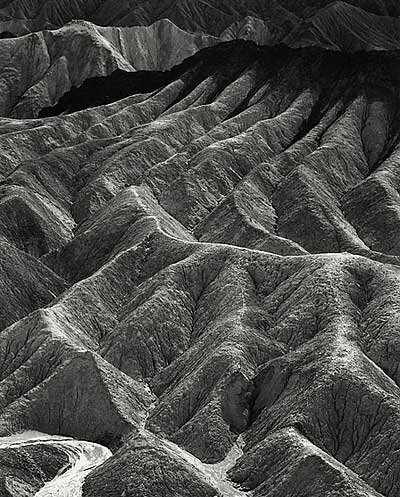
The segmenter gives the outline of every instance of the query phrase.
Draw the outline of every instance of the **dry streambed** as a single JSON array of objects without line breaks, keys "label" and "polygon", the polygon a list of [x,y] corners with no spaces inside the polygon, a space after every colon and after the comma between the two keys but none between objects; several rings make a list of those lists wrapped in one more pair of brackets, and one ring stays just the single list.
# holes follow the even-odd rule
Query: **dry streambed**
[{"label": "dry streambed", "polygon": [[91,442],[75,440],[70,438],[45,434],[33,431],[28,431],[8,437],[0,437],[0,450],[8,448],[19,448],[31,445],[39,445],[48,444],[61,446],[68,456],[69,462],[62,468],[54,479],[44,485],[42,489],[36,493],[36,497],[81,497],[83,483],[86,476],[105,461],[112,455],[111,451],[105,447]]}]

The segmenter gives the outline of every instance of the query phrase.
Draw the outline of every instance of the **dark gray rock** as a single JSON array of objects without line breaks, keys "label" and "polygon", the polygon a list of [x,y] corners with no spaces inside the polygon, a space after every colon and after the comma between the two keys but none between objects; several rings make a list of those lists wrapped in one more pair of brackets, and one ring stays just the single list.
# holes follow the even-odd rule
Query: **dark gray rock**
[{"label": "dark gray rock", "polygon": [[[173,2],[162,11],[158,3],[88,2],[86,14],[91,21],[149,24],[163,15],[186,29],[221,35],[227,44],[208,34],[184,32],[167,20],[148,27],[102,28],[88,22],[75,22],[59,29],[0,41],[3,84],[2,113],[25,119],[0,119],[0,436],[29,429],[105,444],[115,453],[86,477],[82,495],[90,497],[182,496],[326,497],[398,497],[400,489],[399,318],[400,297],[399,260],[399,98],[398,5],[394,2],[253,2]],[[0,453],[0,487],[7,496],[31,495],[58,471],[65,456],[53,447],[30,454],[29,449]],[[57,10],[22,1],[0,3],[6,29],[22,32],[63,24],[65,19],[82,11],[82,2],[57,2]],[[28,120],[43,108],[55,103],[51,116]],[[133,59],[151,71],[138,74]],[[275,45],[286,34],[285,44]]]}]

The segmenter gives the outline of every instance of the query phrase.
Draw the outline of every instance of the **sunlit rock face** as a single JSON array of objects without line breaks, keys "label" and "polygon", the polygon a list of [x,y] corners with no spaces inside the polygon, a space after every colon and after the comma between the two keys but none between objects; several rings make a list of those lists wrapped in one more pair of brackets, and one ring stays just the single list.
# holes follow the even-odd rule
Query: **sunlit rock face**
[{"label": "sunlit rock face", "polygon": [[400,490],[399,427],[400,189],[399,4],[394,1],[311,2],[277,1],[218,2],[184,1],[162,3],[149,1],[0,2],[0,70],[0,496],[9,497],[49,496],[62,490],[64,497],[339,497],[398,497]]},{"label": "sunlit rock face", "polygon": [[[62,26],[62,19],[69,20],[74,9],[63,10],[61,1],[56,19],[52,10],[45,14],[54,21],[46,21],[39,31],[31,25],[33,33],[17,38],[9,31],[4,31],[0,44],[0,115],[15,118],[37,117],[43,108],[55,106],[62,96],[73,87],[80,87],[87,78],[110,76],[116,69],[128,72],[145,71],[169,71],[200,50],[224,42],[240,39],[253,42],[260,46],[273,46],[281,44],[293,48],[315,47],[345,52],[398,50],[400,46],[400,22],[396,8],[382,3],[344,2],[322,2],[300,7],[287,2],[242,2],[223,8],[193,0],[191,3],[176,2],[171,9],[159,11],[150,2],[136,7],[143,14],[134,16],[133,26],[118,21],[118,6],[114,5],[112,25],[105,25],[108,17],[99,18],[94,13],[98,7],[104,17],[106,9],[105,2],[92,9],[75,3],[76,17],[90,20],[71,21]],[[18,22],[22,22],[24,8],[31,12],[31,3],[19,6]],[[37,4],[37,13],[40,27],[41,4]],[[15,9],[17,2],[12,2],[7,8]],[[23,32],[29,33],[28,24]],[[143,8],[149,12],[144,17]],[[151,91],[148,85],[143,91]]]},{"label": "sunlit rock face", "polygon": [[2,90],[0,100],[0,115],[16,118],[36,117],[42,108],[56,104],[63,94],[73,86],[78,88],[88,78],[99,76],[106,76],[118,69],[131,72],[151,70],[156,71],[167,71],[201,49],[218,43],[220,39],[204,34],[194,34],[183,31],[167,20],[161,20],[148,27],[139,26],[130,28],[99,27],[87,22],[80,21],[72,22],[58,30],[35,33],[22,37],[0,40],[0,86]]},{"label": "sunlit rock face", "polygon": [[275,38],[280,36],[327,8],[330,9],[342,4],[360,9],[366,13],[395,18],[400,15],[400,8],[396,0],[349,0],[345,2],[326,0],[232,0],[181,0],[161,3],[156,0],[137,0],[130,2],[126,0],[60,0],[50,3],[44,3],[39,0],[3,0],[0,4],[0,27],[5,36],[26,34],[31,32],[58,28],[75,19],[84,19],[100,26],[147,26],[162,19],[168,19],[177,26],[186,31],[207,33],[217,37],[232,25],[242,25],[250,17],[263,21],[275,30]]}]

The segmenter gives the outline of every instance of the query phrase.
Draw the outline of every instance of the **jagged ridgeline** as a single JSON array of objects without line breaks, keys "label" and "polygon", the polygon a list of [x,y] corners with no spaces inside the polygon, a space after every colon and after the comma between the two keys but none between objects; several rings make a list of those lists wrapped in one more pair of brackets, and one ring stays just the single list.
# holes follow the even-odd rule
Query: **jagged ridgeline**
[{"label": "jagged ridgeline", "polygon": [[163,18],[168,18],[176,25],[185,30],[206,32],[218,37],[223,31],[231,26],[240,26],[244,19],[251,17],[265,21],[267,27],[277,35],[287,34],[292,27],[306,19],[311,18],[320,11],[328,7],[340,5],[357,7],[363,11],[381,16],[397,17],[400,13],[400,8],[397,0],[348,0],[344,2],[327,0],[182,0],[161,2],[157,0],[77,0],[60,0],[51,3],[38,0],[2,0],[0,4],[0,30],[17,35],[39,30],[59,28],[73,19],[84,19],[103,26],[123,26],[148,25]]},{"label": "jagged ridgeline", "polygon": [[82,497],[397,497],[400,493],[400,375],[399,371],[400,247],[400,99],[399,4],[394,1],[313,2],[275,1],[192,2],[106,1],[48,3],[0,0],[0,21],[4,34],[0,44],[0,325],[0,497],[49,497],[57,492]]},{"label": "jagged ridgeline", "polygon": [[[72,21],[59,29],[36,32],[17,38],[9,31],[3,31],[0,40],[0,115],[15,118],[37,117],[43,108],[56,106],[61,97],[73,87],[79,87],[89,78],[108,76],[118,70],[127,72],[144,71],[169,71],[202,49],[237,39],[252,41],[261,46],[283,45],[293,48],[317,47],[332,51],[356,52],[365,51],[397,51],[400,47],[400,23],[395,6],[389,8],[388,2],[368,2],[369,10],[343,2],[329,3],[321,9],[302,6],[293,1],[293,12],[266,1],[260,0],[250,8],[253,2],[239,2],[243,7],[236,12],[231,4],[229,14],[203,5],[200,12],[211,15],[219,27],[211,30],[212,23],[204,20],[205,26],[187,26],[183,20],[201,19],[198,12],[192,12],[187,5],[188,15],[175,19],[176,13],[174,9],[164,11],[162,20],[155,14],[148,18],[148,22],[154,20],[154,24],[143,26],[119,27],[102,27],[87,21]],[[157,83],[153,75],[148,85],[134,85],[137,91],[149,92],[155,84],[165,86],[166,78]],[[104,83],[116,99],[116,83]],[[92,18],[88,13],[91,9],[83,11],[82,16]],[[173,2],[174,6],[184,8],[179,2]],[[129,93],[130,87],[118,91]],[[303,12],[304,19],[294,13]],[[241,17],[243,11],[250,13],[245,17]],[[21,3],[16,0],[9,7]],[[37,8],[43,7],[42,2],[38,2]],[[200,1],[196,0],[195,4],[199,9]],[[19,15],[19,23],[23,16],[22,11]],[[387,12],[394,13],[392,17]]]}]

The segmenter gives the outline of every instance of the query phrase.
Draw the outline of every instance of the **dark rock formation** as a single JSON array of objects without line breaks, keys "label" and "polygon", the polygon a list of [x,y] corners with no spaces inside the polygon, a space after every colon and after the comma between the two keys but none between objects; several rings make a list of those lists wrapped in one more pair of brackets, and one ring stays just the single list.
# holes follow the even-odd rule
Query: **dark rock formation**
[{"label": "dark rock formation", "polygon": [[14,447],[0,448],[0,495],[6,497],[33,497],[47,481],[52,480],[68,463],[69,459],[66,450],[60,445],[38,444],[33,444],[23,447]]},{"label": "dark rock formation", "polygon": [[118,69],[127,71],[154,70],[164,71],[171,68],[200,49],[218,43],[218,39],[208,35],[187,33],[178,28],[167,20],[162,20],[148,27],[140,26],[129,28],[99,27],[87,22],[81,21],[72,22],[58,30],[35,33],[23,37],[0,40],[0,83],[2,90],[0,100],[0,115],[15,117],[36,117],[43,107],[55,105],[62,95],[73,86],[80,86],[88,77],[105,76]]},{"label": "dark rock formation", "polygon": [[[83,497],[213,497],[289,497],[397,497],[400,491],[399,428],[400,189],[400,127],[398,5],[395,1],[311,2],[278,1],[218,2],[146,2],[85,2],[76,1],[48,3],[19,1],[0,1],[3,28],[17,33],[57,26],[78,15],[98,24],[144,24],[148,27],[102,28],[85,21],[0,42],[1,113],[0,130],[0,435],[32,430],[104,444],[114,455],[84,478]],[[7,497],[31,496],[65,465],[65,453],[56,444],[0,448],[0,491]]]},{"label": "dark rock formation", "polygon": [[400,39],[399,31],[400,25],[400,18],[374,14],[342,1],[338,1],[330,4],[293,30],[284,41],[289,45],[295,47],[314,45],[321,46],[334,50],[362,51],[367,50],[398,50]]},{"label": "dark rock formation", "polygon": [[[355,0],[351,2],[314,1],[305,5],[300,2],[269,0],[231,0],[225,4],[215,0],[205,3],[201,0],[189,0],[173,2],[168,6],[160,7],[159,2],[147,1],[127,5],[126,0],[86,2],[58,0],[56,9],[47,8],[37,1],[14,0],[0,4],[0,23],[5,34],[0,41],[0,115],[16,118],[37,117],[42,109],[56,105],[60,98],[73,87],[79,87],[89,78],[108,76],[116,70],[131,71],[168,71],[201,49],[226,41],[244,39],[262,45],[276,45],[281,43],[293,48],[314,46],[341,51],[399,50],[400,46],[399,29],[399,8],[394,3]],[[13,31],[17,34],[39,31],[20,37],[12,37]],[[97,105],[107,103],[107,99],[96,101]]]},{"label": "dark rock formation", "polygon": [[126,443],[123,449],[118,452],[116,457],[111,459],[90,475],[86,480],[83,490],[85,496],[97,496],[102,494],[111,497],[119,497],[123,495],[129,497],[140,495],[144,497],[152,497],[156,495],[162,495],[166,497],[180,496],[185,497],[217,497],[221,495],[213,488],[204,475],[191,461],[186,459],[178,449],[171,444],[164,442],[148,432],[141,432],[132,436]]},{"label": "dark rock formation", "polygon": [[59,277],[36,259],[25,252],[8,243],[2,242],[0,245],[0,255],[1,259],[0,274],[0,298],[2,302],[8,303],[0,308],[0,330],[17,321],[33,311],[44,306],[50,302],[67,288],[67,284]]},{"label": "dark rock formation", "polygon": [[[50,6],[37,0],[3,0],[0,5],[1,26],[3,30],[19,35],[34,31],[57,28],[74,19],[85,19],[99,25],[112,26],[149,25],[165,17],[181,28],[193,32],[204,32],[217,36],[231,25],[242,22],[243,18],[250,16],[266,21],[276,29],[288,31],[296,24],[315,15],[318,11],[333,3],[332,0],[232,0],[208,0],[180,0],[163,4],[155,0],[127,2],[127,0],[93,0],[89,2],[82,0],[69,1],[59,0]],[[400,15],[400,9],[396,0],[346,0],[347,4],[354,6],[376,15],[396,17]]]},{"label": "dark rock formation", "polygon": [[124,0],[93,0],[89,2],[81,0],[76,0],[72,2],[65,0],[59,0],[51,7],[36,0],[29,2],[25,0],[4,0],[0,5],[1,26],[3,31],[7,30],[18,35],[33,31],[58,27],[73,19],[85,19],[100,25],[111,26],[149,25],[158,20],[165,18],[169,19],[175,24],[183,29],[193,32],[203,31],[218,36],[225,28],[249,15],[254,15],[262,19],[269,19],[278,25],[288,19],[297,18],[291,11],[295,6],[289,5],[294,2],[270,0],[235,0],[228,1],[212,0],[206,3],[202,0],[182,0],[161,4],[157,0],[128,2]]}]

